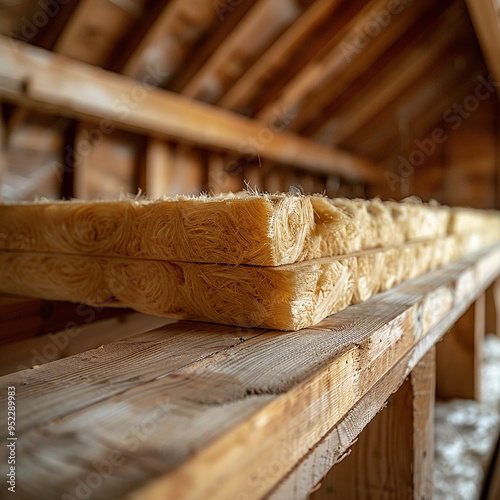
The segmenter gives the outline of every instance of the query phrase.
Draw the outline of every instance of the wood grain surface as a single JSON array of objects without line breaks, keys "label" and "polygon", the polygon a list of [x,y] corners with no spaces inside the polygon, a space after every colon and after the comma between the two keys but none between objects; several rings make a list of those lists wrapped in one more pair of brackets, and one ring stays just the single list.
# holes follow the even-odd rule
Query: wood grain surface
[{"label": "wood grain surface", "polygon": [[379,397],[372,390],[395,369],[405,375],[500,272],[500,246],[496,246],[410,281],[330,317],[314,328],[285,333],[181,322],[46,365],[1,378],[3,412],[7,386],[17,386],[17,433],[21,447],[18,482],[19,498],[46,497],[74,498],[90,487],[93,498],[174,499],[261,498],[273,490],[328,433],[335,429],[365,397]]}]

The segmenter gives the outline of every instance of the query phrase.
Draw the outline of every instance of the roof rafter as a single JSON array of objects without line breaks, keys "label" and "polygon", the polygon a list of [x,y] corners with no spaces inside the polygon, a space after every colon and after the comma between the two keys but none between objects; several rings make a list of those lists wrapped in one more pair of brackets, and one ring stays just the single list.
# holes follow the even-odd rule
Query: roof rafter
[{"label": "roof rafter", "polygon": [[[483,55],[489,70],[496,82],[500,82],[500,60],[499,56],[500,50],[500,34],[499,19],[492,0],[466,0],[466,2]],[[500,99],[500,94],[497,90],[497,95]]]}]

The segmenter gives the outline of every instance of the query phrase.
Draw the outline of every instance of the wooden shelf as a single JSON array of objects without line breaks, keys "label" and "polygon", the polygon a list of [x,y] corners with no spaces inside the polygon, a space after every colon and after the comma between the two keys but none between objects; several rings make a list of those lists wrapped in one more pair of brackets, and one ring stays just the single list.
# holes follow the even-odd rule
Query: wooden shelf
[{"label": "wooden shelf", "polygon": [[[281,332],[189,322],[178,322],[86,352],[1,378],[2,411],[6,411],[7,386],[16,386],[18,462],[16,491],[20,498],[77,498],[90,490],[92,498],[171,499],[303,499],[356,440],[357,436],[442,336],[500,273],[500,245],[496,245],[448,266],[414,279],[332,316],[315,327],[295,332]],[[6,450],[4,446],[0,470],[6,474]],[[415,375],[411,386],[418,387],[419,379]],[[430,470],[427,463],[418,470]]]}]

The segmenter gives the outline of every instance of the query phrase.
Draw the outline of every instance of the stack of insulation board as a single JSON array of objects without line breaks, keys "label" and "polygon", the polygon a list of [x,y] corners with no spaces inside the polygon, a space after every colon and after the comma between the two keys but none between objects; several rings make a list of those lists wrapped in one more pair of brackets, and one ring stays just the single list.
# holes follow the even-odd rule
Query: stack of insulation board
[{"label": "stack of insulation board", "polygon": [[299,329],[315,324],[327,316],[408,279],[450,262],[500,239],[500,217],[498,213],[429,205],[410,200],[403,202],[333,199],[317,196],[241,194],[216,197],[179,197],[152,201],[126,200],[107,202],[44,202],[0,206],[0,292],[79,302],[95,306],[128,306],[147,313],[249,327]]}]

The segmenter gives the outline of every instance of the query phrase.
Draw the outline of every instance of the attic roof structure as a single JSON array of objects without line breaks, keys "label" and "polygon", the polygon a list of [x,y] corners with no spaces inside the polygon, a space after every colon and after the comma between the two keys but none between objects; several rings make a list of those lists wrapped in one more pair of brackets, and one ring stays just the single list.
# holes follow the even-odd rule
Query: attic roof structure
[{"label": "attic roof structure", "polygon": [[[169,161],[186,172],[181,182],[162,168],[170,193],[239,190],[244,181],[273,192],[299,184],[303,191],[399,198],[412,194],[449,203],[446,181],[433,188],[436,177],[446,177],[445,139],[459,128],[475,128],[481,120],[492,130],[496,128],[496,81],[500,81],[500,66],[494,52],[500,45],[500,34],[493,2],[476,0],[383,0],[361,1],[333,0],[57,0],[33,2],[20,0],[0,2],[0,97],[4,104],[4,198],[13,200],[39,196],[106,197],[109,193],[142,191],[159,195],[157,175],[148,174]],[[469,205],[494,205],[495,189],[487,175],[483,180],[486,191],[469,200]],[[307,172],[315,175],[313,182],[303,178]],[[458,130],[452,142],[461,143]]]}]

